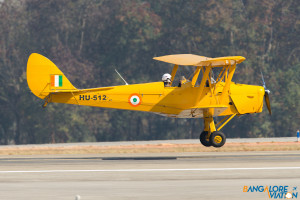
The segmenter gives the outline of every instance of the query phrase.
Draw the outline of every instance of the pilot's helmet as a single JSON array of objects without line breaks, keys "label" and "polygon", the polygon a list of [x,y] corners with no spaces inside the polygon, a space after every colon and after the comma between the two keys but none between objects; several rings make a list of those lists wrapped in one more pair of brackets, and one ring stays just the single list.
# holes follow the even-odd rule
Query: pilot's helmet
[{"label": "pilot's helmet", "polygon": [[167,73],[162,76],[162,81],[165,82],[171,82],[171,75]]}]

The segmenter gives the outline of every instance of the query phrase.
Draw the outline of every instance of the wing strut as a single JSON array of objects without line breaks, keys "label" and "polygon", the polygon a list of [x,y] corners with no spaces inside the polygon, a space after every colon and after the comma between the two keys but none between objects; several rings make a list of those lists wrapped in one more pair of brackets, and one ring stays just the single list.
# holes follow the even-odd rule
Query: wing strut
[{"label": "wing strut", "polygon": [[172,85],[172,84],[174,80],[176,73],[178,69],[178,65],[175,64],[171,73],[171,87]]},{"label": "wing strut", "polygon": [[230,83],[231,85],[232,78],[234,74],[236,67],[236,63],[233,65],[228,65],[228,75],[227,79],[225,75],[226,80],[225,81],[225,85],[222,92],[220,99],[220,103],[223,104],[225,103],[223,102],[226,98],[225,97],[229,95]]}]

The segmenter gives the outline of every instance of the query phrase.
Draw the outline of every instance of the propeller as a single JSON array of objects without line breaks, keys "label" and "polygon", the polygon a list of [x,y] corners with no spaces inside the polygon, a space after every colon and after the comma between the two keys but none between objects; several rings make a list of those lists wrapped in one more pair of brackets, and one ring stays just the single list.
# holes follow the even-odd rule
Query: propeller
[{"label": "propeller", "polygon": [[270,115],[272,114],[270,103],[269,93],[270,94],[271,93],[270,90],[267,89],[266,86],[263,75],[262,71],[261,70],[262,82],[263,80],[263,86],[265,90],[265,95],[264,93],[265,101],[266,105]]}]

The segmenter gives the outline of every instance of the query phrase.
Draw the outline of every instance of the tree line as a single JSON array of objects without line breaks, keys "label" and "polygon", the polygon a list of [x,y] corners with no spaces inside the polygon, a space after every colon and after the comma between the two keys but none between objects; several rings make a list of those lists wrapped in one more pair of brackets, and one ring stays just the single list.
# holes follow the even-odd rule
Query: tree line
[{"label": "tree line", "polygon": [[[131,84],[161,80],[161,74],[172,71],[171,65],[154,61],[152,57],[180,53],[189,53],[211,57],[238,55],[246,57],[246,61],[239,65],[234,76],[234,82],[257,85],[262,85],[260,70],[264,74],[267,86],[271,91],[271,103],[273,114],[270,118],[266,109],[260,114],[242,116],[231,121],[223,130],[228,137],[271,137],[292,136],[299,127],[300,121],[300,110],[299,106],[300,92],[299,82],[300,70],[299,54],[300,50],[300,3],[296,0],[259,1],[237,0],[226,0],[222,1],[212,0],[166,0],[162,1],[140,0],[50,0],[46,1],[32,0],[4,0],[0,5],[0,144],[52,143],[67,142],[170,139],[198,138],[203,128],[202,119],[173,119],[147,113],[57,104],[49,104],[45,110],[40,107],[43,101],[35,97],[28,88],[26,78],[26,66],[29,55],[34,52],[42,54],[54,62],[77,88],[88,88],[124,84],[114,71],[115,67]],[[191,69],[182,67],[179,74],[189,74]]]}]

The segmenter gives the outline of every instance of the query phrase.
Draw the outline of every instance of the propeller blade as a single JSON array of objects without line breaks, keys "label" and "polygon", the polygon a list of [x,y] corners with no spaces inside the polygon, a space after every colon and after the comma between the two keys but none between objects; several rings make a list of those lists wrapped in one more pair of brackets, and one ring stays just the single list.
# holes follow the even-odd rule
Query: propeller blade
[{"label": "propeller blade", "polygon": [[261,72],[260,70],[262,79],[263,85],[263,86],[266,90],[266,86],[264,78],[262,71]]},{"label": "propeller blade", "polygon": [[272,113],[270,103],[270,97],[269,99],[270,90],[267,89],[266,86],[263,74],[261,70],[260,69],[263,84],[264,90],[265,88],[265,93],[264,98],[265,96],[265,102],[268,109],[270,116]]},{"label": "propeller blade", "polygon": [[270,116],[272,113],[270,104],[269,93],[267,92],[266,91],[264,96],[265,98],[265,102],[268,109]]}]

